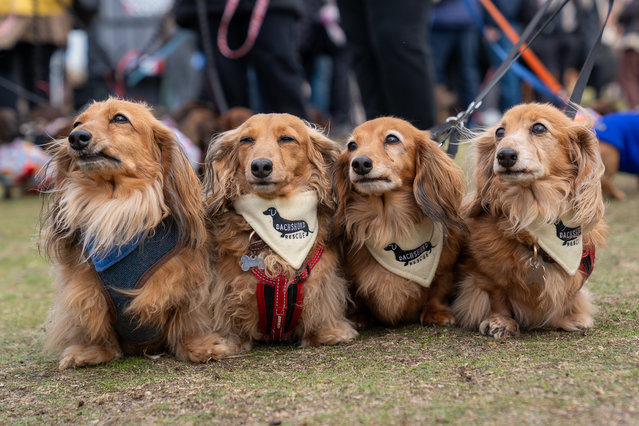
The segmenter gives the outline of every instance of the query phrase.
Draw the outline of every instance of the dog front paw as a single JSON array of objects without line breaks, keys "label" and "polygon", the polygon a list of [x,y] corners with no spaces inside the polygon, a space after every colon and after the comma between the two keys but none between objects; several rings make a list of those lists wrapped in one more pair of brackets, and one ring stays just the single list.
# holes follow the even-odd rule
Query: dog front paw
[{"label": "dog front paw", "polygon": [[504,339],[510,337],[519,337],[519,325],[514,319],[506,317],[502,315],[492,315],[481,323],[479,327],[479,330],[482,335],[487,335],[492,336],[496,339]]},{"label": "dog front paw", "polygon": [[59,364],[58,369],[61,370],[68,368],[81,367],[105,363],[122,356],[121,352],[118,350],[113,350],[102,346],[94,345],[73,345],[66,348],[62,353]]},{"label": "dog front paw", "polygon": [[176,352],[176,357],[181,360],[186,360],[197,363],[205,363],[211,360],[218,360],[241,353],[251,348],[250,342],[241,342],[236,338],[225,338],[215,333],[207,335],[201,335],[193,336],[185,340],[178,348]]},{"label": "dog front paw", "polygon": [[420,323],[425,326],[453,326],[456,322],[455,318],[449,310],[426,311],[426,310],[421,313],[420,318]]},{"label": "dog front paw", "polygon": [[572,315],[564,318],[559,322],[558,327],[566,331],[583,331],[587,329],[592,327],[594,324],[593,318],[589,315],[585,314],[579,315]]},{"label": "dog front paw", "polygon": [[344,321],[339,323],[335,327],[322,329],[311,335],[303,336],[300,347],[302,347],[325,345],[333,345],[350,342],[357,338],[359,334],[349,322]]}]

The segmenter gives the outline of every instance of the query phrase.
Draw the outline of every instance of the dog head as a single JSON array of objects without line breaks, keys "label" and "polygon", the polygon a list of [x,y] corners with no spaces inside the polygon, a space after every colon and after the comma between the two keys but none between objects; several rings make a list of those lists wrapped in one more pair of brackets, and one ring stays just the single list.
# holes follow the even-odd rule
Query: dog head
[{"label": "dog head", "polygon": [[476,154],[475,182],[477,188],[470,206],[470,216],[479,215],[483,209],[489,208],[505,212],[516,226],[529,224],[539,213],[550,221],[570,209],[574,210],[578,220],[586,227],[602,218],[603,212],[600,182],[603,171],[596,138],[587,125],[573,122],[557,108],[547,104],[523,104],[514,107],[505,113],[500,123],[487,131],[475,140]]},{"label": "dog head", "polygon": [[[174,134],[151,114],[150,110],[145,105],[112,98],[106,101],[93,103],[75,119],[72,131],[66,139],[58,140],[53,147],[53,208],[51,214],[63,214],[59,211],[62,198],[69,199],[69,192],[75,192],[87,205],[99,198],[113,200],[112,208],[137,211],[141,213],[127,212],[130,224],[113,224],[112,232],[133,232],[118,228],[128,226],[133,229],[145,228],[151,219],[144,217],[143,205],[149,205],[149,211],[158,211],[159,219],[170,214],[179,230],[181,244],[191,246],[203,243],[204,227],[199,183]],[[54,226],[70,225],[70,219],[54,221]],[[65,209],[70,212],[72,204],[79,205],[79,200],[71,203],[67,202]],[[83,223],[83,227],[99,227],[102,225]],[[84,212],[85,221],[90,221],[88,212]],[[73,216],[79,218],[80,213],[76,212]]]},{"label": "dog head", "polygon": [[271,207],[269,208],[263,212],[263,215],[271,216],[275,216],[277,214],[277,210],[275,208]]},{"label": "dog head", "polygon": [[459,211],[464,185],[461,169],[432,141],[428,132],[419,130],[406,121],[391,117],[384,117],[369,121],[355,128],[345,150],[340,155],[336,164],[334,180],[337,197],[339,201],[338,214],[343,214],[344,202],[351,191],[372,195],[380,195],[403,188],[412,190],[415,200],[425,215],[434,221],[458,228],[463,227]]},{"label": "dog head", "polygon": [[256,194],[265,198],[284,196],[293,192],[307,190],[317,190],[320,205],[334,207],[330,183],[329,166],[338,155],[338,146],[317,130],[311,127],[295,116],[287,114],[259,114],[253,116],[236,129],[222,133],[213,140],[206,157],[205,189],[208,195],[206,206],[208,214],[214,214],[226,204],[243,194]]}]

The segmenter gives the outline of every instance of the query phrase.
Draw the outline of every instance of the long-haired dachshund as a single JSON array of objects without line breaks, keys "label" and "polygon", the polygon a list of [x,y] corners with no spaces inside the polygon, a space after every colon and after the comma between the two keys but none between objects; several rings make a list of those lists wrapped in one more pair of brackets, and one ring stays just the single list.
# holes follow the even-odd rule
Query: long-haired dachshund
[{"label": "long-haired dachshund", "polygon": [[453,270],[465,233],[465,228],[459,212],[465,184],[462,171],[431,139],[428,132],[419,130],[406,121],[396,118],[384,117],[369,121],[355,128],[345,150],[340,155],[334,169],[334,185],[338,201],[337,228],[344,238],[344,260],[347,277],[353,281],[354,298],[357,305],[353,315],[360,327],[365,327],[374,320],[391,325],[421,321],[422,324],[452,325],[455,321],[448,308],[448,299],[453,288]]},{"label": "long-haired dachshund", "polygon": [[207,305],[209,266],[206,244],[206,233],[199,183],[172,132],[155,119],[145,105],[114,99],[94,103],[78,116],[67,139],[56,141],[49,169],[52,175],[51,195],[43,226],[46,252],[53,262],[54,289],[58,291],[46,325],[47,347],[61,353],[59,369],[104,363],[130,353],[136,354],[169,351],[179,359],[202,362],[210,359],[217,339],[210,331],[210,317]]},{"label": "long-haired dachshund", "polygon": [[336,158],[339,150],[335,143],[294,116],[286,114],[259,114],[250,118],[238,128],[221,134],[212,142],[207,155],[205,180],[206,208],[209,221],[215,268],[213,303],[214,329],[227,339],[226,355],[249,349],[255,340],[301,340],[301,345],[335,344],[353,340],[358,334],[345,317],[348,298],[347,286],[339,268],[337,253],[329,241],[330,225],[335,206],[331,190],[329,166]]},{"label": "long-haired dachshund", "polygon": [[520,328],[553,327],[571,331],[592,327],[594,309],[590,294],[583,286],[594,265],[595,248],[605,242],[606,226],[603,221],[604,207],[601,191],[603,168],[595,136],[586,125],[573,122],[553,106],[541,104],[523,104],[506,111],[501,122],[475,139],[476,158],[474,175],[476,188],[465,201],[465,209],[470,232],[467,254],[462,265],[464,275],[453,310],[461,325],[478,329],[482,334],[502,338],[518,335]]}]

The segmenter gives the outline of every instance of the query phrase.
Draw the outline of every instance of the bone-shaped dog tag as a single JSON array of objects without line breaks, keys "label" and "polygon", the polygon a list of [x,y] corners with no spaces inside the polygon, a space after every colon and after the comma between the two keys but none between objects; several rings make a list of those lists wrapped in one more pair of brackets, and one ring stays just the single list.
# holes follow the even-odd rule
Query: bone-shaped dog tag
[{"label": "bone-shaped dog tag", "polygon": [[243,271],[247,271],[253,267],[257,267],[262,270],[264,269],[263,255],[257,256],[252,254],[250,255],[241,255],[241,268]]},{"label": "bone-shaped dog tag", "polygon": [[530,285],[531,284],[536,283],[540,285],[545,285],[545,266],[540,261],[534,262],[531,259],[530,263],[530,267],[528,273],[526,277],[526,284]]}]

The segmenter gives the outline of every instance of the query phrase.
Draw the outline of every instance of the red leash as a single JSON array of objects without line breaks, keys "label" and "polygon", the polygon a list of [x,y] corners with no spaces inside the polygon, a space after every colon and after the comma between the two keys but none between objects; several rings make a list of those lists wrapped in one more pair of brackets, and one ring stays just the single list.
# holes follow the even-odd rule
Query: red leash
[{"label": "red leash", "polygon": [[218,31],[217,40],[217,44],[220,51],[224,56],[230,59],[237,59],[243,57],[250,51],[253,46],[261,28],[265,14],[269,4],[269,0],[257,0],[251,14],[247,37],[243,44],[239,48],[234,50],[229,47],[228,42],[228,30],[230,22],[239,4],[239,0],[227,0]]}]

